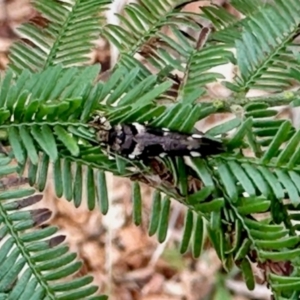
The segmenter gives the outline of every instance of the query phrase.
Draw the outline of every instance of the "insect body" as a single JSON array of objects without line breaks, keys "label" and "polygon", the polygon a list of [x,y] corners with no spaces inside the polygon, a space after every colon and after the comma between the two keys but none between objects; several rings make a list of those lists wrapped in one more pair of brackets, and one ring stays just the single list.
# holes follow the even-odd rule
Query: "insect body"
[{"label": "insect body", "polygon": [[141,159],[149,157],[162,156],[166,155],[171,156],[200,156],[204,157],[208,155],[218,154],[224,151],[223,144],[200,133],[190,135],[177,132],[170,131],[166,129],[161,129],[145,126],[138,123],[126,124],[122,124],[111,126],[102,117],[94,120],[92,124],[97,130],[97,137],[99,142],[107,145],[111,151],[132,159]]}]

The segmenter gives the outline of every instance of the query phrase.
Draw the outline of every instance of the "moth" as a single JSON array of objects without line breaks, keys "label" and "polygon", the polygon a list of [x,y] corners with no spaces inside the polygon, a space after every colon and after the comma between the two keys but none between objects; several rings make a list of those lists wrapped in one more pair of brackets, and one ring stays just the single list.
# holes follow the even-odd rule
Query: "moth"
[{"label": "moth", "polygon": [[181,156],[204,157],[211,155],[218,154],[225,151],[222,142],[219,141],[206,136],[201,132],[193,134],[188,134],[172,131],[165,129],[156,128],[140,124],[135,122],[130,124],[120,124],[111,126],[109,122],[104,117],[96,116],[90,124],[96,129],[97,141],[104,145],[107,145],[109,150],[122,156],[132,159],[143,159],[151,157],[164,156]]}]

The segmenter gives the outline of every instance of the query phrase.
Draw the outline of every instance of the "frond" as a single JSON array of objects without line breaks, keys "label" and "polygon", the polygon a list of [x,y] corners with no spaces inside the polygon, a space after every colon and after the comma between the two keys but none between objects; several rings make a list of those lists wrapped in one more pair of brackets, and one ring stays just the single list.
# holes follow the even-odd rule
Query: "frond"
[{"label": "frond", "polygon": [[[37,164],[38,160],[38,153],[39,149],[44,150],[53,162],[58,158],[58,149],[56,140],[63,144],[73,156],[79,155],[78,141],[71,136],[65,129],[72,124],[72,119],[89,113],[84,106],[81,98],[89,97],[91,93],[94,97],[99,92],[100,86],[92,86],[91,82],[97,74],[99,69],[94,67],[89,68],[84,72],[79,72],[79,69],[63,69],[59,66],[53,68],[49,68],[41,74],[32,74],[27,71],[22,72],[16,81],[12,78],[12,73],[8,72],[2,81],[0,98],[2,111],[1,126],[2,130],[7,130],[8,137],[13,149],[15,156],[19,163],[24,164],[27,154],[33,164]],[[50,129],[51,125],[55,127],[55,137]],[[16,120],[14,125],[9,124],[11,119]],[[62,97],[66,100],[56,101]],[[46,85],[50,78],[51,84]],[[50,99],[56,99],[52,103]],[[40,148],[36,148],[36,142]],[[72,76],[72,84],[70,76]],[[68,114],[64,113],[68,110]]]},{"label": "frond", "polygon": [[[106,99],[111,90],[104,91],[103,84],[99,83],[93,86],[92,84],[99,71],[98,67],[89,67],[83,72],[77,68],[64,69],[59,65],[35,74],[25,71],[15,80],[10,70],[2,80],[0,99],[2,108],[0,129],[7,138],[15,157],[19,164],[23,166],[29,161],[29,180],[31,185],[35,185],[42,192],[46,184],[49,166],[50,163],[54,163],[55,183],[56,192],[59,197],[63,195],[69,200],[74,199],[76,206],[80,206],[83,189],[89,192],[88,202],[91,209],[95,208],[96,196],[102,204],[102,211],[107,213],[107,196],[105,178],[102,171],[97,171],[95,175],[93,169],[108,170],[117,174],[123,174],[127,167],[136,167],[132,163],[122,158],[112,161],[95,146],[94,134],[88,128],[86,123],[102,95]],[[50,79],[51,85],[45,86],[44,82]],[[127,171],[129,176],[136,171]],[[85,174],[89,175],[85,181]],[[110,94],[111,101],[114,95]],[[99,189],[94,188],[97,184]]]},{"label": "frond", "polygon": [[141,4],[131,3],[125,6],[125,11],[126,17],[119,15],[118,16],[123,25],[119,26],[111,24],[107,24],[104,28],[103,35],[116,45],[121,53],[132,56],[140,50],[149,39],[154,39],[156,35],[161,29],[164,26],[174,23],[179,22],[178,24],[185,23],[190,24],[188,16],[183,13],[177,15],[174,11],[177,5],[179,5],[181,1],[171,0],[156,1],[142,0]]},{"label": "frond", "polygon": [[[66,277],[74,274],[78,272],[81,266],[81,262],[77,261],[76,254],[68,252],[68,247],[62,243],[66,237],[57,234],[57,228],[53,227],[40,227],[41,224],[50,218],[51,212],[47,209],[35,209],[30,207],[41,200],[43,196],[37,193],[35,189],[25,187],[27,181],[15,174],[19,167],[13,161],[11,157],[1,153],[0,158],[1,191],[0,194],[0,236],[1,240],[0,249],[0,292],[5,298],[18,299],[24,299],[28,298],[35,299],[53,298],[92,299],[105,299],[103,296],[94,296],[98,289],[96,286],[91,285],[93,278],[88,276],[66,281]],[[63,282],[58,282],[63,279]]]},{"label": "frond", "polygon": [[[45,189],[49,168],[53,168],[55,192],[79,206],[85,193],[89,209],[94,209],[98,201],[102,214],[108,211],[108,192],[105,179],[105,170],[132,179],[133,219],[138,226],[142,221],[142,198],[139,182],[144,182],[155,188],[149,228],[149,235],[157,234],[159,242],[163,242],[167,234],[171,197],[187,206],[184,233],[180,248],[182,254],[191,247],[194,256],[198,258],[207,235],[227,271],[234,263],[240,267],[249,289],[254,289],[254,277],[249,263],[253,260],[258,261],[268,272],[271,287],[281,296],[288,298],[299,291],[296,280],[300,275],[298,262],[299,226],[294,222],[299,220],[300,191],[299,186],[300,175],[299,162],[300,157],[299,132],[287,121],[273,119],[278,112],[272,108],[276,103],[262,99],[239,101],[235,98],[209,102],[197,101],[206,91],[206,85],[223,78],[212,68],[230,63],[240,68],[233,84],[225,83],[233,91],[244,95],[251,87],[279,91],[290,85],[293,79],[300,80],[295,36],[299,33],[299,6],[296,0],[283,1],[277,0],[271,5],[258,0],[244,4],[241,0],[232,1],[233,5],[247,17],[240,22],[221,8],[211,7],[203,9],[204,14],[214,25],[216,30],[202,40],[204,30],[190,14],[179,12],[180,4],[176,1],[144,1],[140,4],[131,4],[125,7],[126,17],[119,16],[122,26],[108,25],[101,32],[120,49],[120,56],[117,66],[106,83],[96,82],[100,67],[74,68],[63,68],[75,63],[81,64],[100,27],[98,11],[105,8],[107,1],[89,1],[74,3],[36,1],[36,6],[50,22],[46,29],[38,29],[32,25],[25,25],[21,31],[31,37],[32,46],[18,43],[13,50],[11,68],[1,80],[0,93],[0,132],[4,142],[10,145],[21,175],[26,163],[29,163],[28,182],[40,191]],[[241,110],[233,119],[210,129],[206,134],[212,137],[221,135],[227,152],[206,159],[196,158],[155,158],[159,172],[150,164],[146,166],[142,162],[129,160],[118,156],[111,160],[95,139],[95,131],[87,124],[94,112],[101,111],[112,124],[140,122],[159,128],[167,127],[171,130],[192,133],[196,122],[216,112],[233,112],[232,103],[237,103]],[[292,273],[277,274],[274,270],[284,261],[295,268],[290,281],[283,275]],[[62,266],[70,274],[80,267],[67,254]],[[60,272],[54,264],[46,262],[42,267],[48,270],[49,265],[54,271],[46,276],[45,286],[49,284],[47,280],[58,278]],[[87,297],[95,292],[93,288],[79,289],[74,300],[83,291]],[[146,61],[147,67],[133,57],[140,53]],[[3,263],[6,268],[14,265],[13,256]],[[181,23],[192,30],[192,34],[182,31]],[[32,221],[36,215],[31,212],[23,216]],[[235,45],[238,53],[235,58],[230,49]],[[1,172],[8,174],[11,168],[6,165]],[[42,59],[40,65],[33,64],[38,56]],[[253,155],[249,158],[244,152],[250,149]],[[170,29],[171,35],[163,32],[162,28]],[[24,281],[34,285],[30,280],[32,273]],[[273,269],[267,265],[270,261],[275,265]],[[38,72],[20,71],[27,68]],[[70,290],[66,297],[73,298]],[[72,286],[65,284],[65,291]],[[13,77],[16,70],[20,76]]]},{"label": "frond", "polygon": [[210,83],[215,82],[219,79],[223,79],[223,75],[213,71],[212,69],[215,67],[224,65],[228,63],[234,63],[235,59],[232,53],[225,46],[220,44],[221,45],[208,45],[201,49],[188,49],[190,50],[188,62],[184,70],[184,76],[178,87],[178,93],[177,100],[181,101],[185,103],[191,103],[198,99],[206,93],[206,85]]},{"label": "frond", "polygon": [[285,197],[289,198],[294,206],[298,205],[300,200],[297,185],[299,157],[299,131],[294,129],[289,121],[281,120],[273,120],[269,118],[278,112],[267,108],[264,104],[259,110],[257,106],[250,105],[246,108],[245,121],[238,128],[235,135],[228,144],[230,146],[249,147],[257,157],[255,158],[246,160],[242,157],[237,156],[231,161],[218,161],[219,175],[229,196],[235,201],[241,196],[239,186],[243,187],[242,191],[245,191],[250,197],[262,195],[268,199],[272,199],[275,195],[276,201],[282,201]]},{"label": "frond", "polygon": [[73,65],[81,65],[89,60],[88,56],[93,46],[94,41],[98,38],[103,20],[101,13],[106,10],[110,0],[70,1],[66,2],[49,0],[33,1],[34,8],[43,15],[46,24],[44,28],[32,23],[28,23],[21,26],[18,30],[24,40],[16,43],[11,47],[10,63],[10,67],[19,74],[22,70],[27,69],[37,72],[47,68],[56,64],[61,64],[66,67]]},{"label": "frond", "polygon": [[292,1],[276,1],[276,5],[270,6],[256,14],[255,17],[244,23],[243,31],[241,37],[236,40],[237,60],[237,64],[239,68],[240,74],[236,79],[234,84],[227,85],[236,92],[246,92],[251,88],[262,89],[274,91],[281,90],[291,85],[292,77],[290,71],[292,67],[297,67],[298,63],[289,47],[291,46],[294,38],[299,31],[299,5],[298,1],[290,0]]},{"label": "frond", "polygon": [[247,17],[251,15],[254,15],[254,13],[265,8],[268,4],[269,3],[263,0],[255,0],[250,2],[246,2],[242,0],[233,0],[229,2],[233,7]]},{"label": "frond", "polygon": [[[217,250],[219,257],[225,264],[229,261],[231,256],[239,265],[245,277],[249,279],[248,288],[254,288],[253,275],[250,268],[249,262],[255,250],[255,256],[261,263],[261,267],[267,267],[267,261],[271,261],[274,266],[287,262],[280,275],[272,269],[270,273],[271,284],[278,295],[292,295],[299,292],[294,290],[295,285],[289,284],[284,275],[290,274],[288,264],[296,269],[299,263],[297,259],[299,252],[298,247],[299,239],[298,230],[300,191],[298,187],[300,178],[299,159],[299,130],[295,130],[289,121],[272,119],[277,112],[264,103],[251,103],[245,106],[244,119],[240,124],[236,123],[236,131],[227,144],[229,148],[243,148],[252,150],[254,157],[248,157],[239,153],[228,154],[212,160],[205,166],[200,159],[193,159],[191,166],[207,186],[223,186],[225,198],[218,216],[222,215],[229,223],[236,222],[235,237],[243,236],[244,238],[229,242],[224,239],[224,227],[219,223],[218,230],[222,232],[218,237],[215,233],[216,229],[209,231],[209,236]],[[294,281],[299,276],[298,271],[294,269]],[[213,201],[206,199],[204,203],[211,206]]]},{"label": "frond", "polygon": [[210,21],[213,25],[216,30],[212,33],[208,40],[209,43],[215,44],[216,42],[220,43],[224,43],[228,47],[235,47],[235,40],[241,38],[241,29],[248,20],[256,16],[256,13],[260,11],[269,5],[268,1],[257,0],[246,2],[242,0],[234,0],[229,2],[236,10],[246,17],[243,19],[239,19],[234,15],[230,13],[224,8],[211,5],[212,6],[202,6],[202,16]]},{"label": "frond", "polygon": [[[156,3],[154,8],[153,4],[146,0],[141,4],[130,4],[125,7],[126,17],[118,16],[123,24],[120,26],[108,24],[104,29],[103,33],[105,37],[117,46],[121,54],[117,66],[126,66],[129,70],[134,66],[145,70],[143,79],[150,75],[149,71],[130,56],[138,53],[143,56],[149,66],[150,72],[156,72],[161,81],[169,75],[171,71],[182,72],[185,78],[179,78],[179,94],[176,99],[169,97],[166,92],[163,96],[174,101],[182,101],[182,98],[188,98],[187,102],[191,102],[196,99],[206,91],[200,88],[205,86],[205,84],[216,81],[216,79],[222,77],[217,73],[209,72],[209,70],[219,64],[225,64],[234,59],[230,51],[226,51],[225,47],[210,48],[203,52],[196,50],[197,40],[188,35],[182,34],[180,26],[183,25],[196,32],[200,32],[201,28],[193,18],[191,14],[185,13],[178,10],[175,2]],[[171,36],[162,32],[163,25],[171,32]],[[191,90],[197,85],[198,93],[191,95]],[[210,52],[212,56],[211,60],[206,59]]]},{"label": "frond", "polygon": [[[87,121],[97,102],[106,106],[105,110],[108,118],[113,123],[138,121],[143,122],[149,121],[155,127],[167,127],[185,132],[191,132],[196,121],[219,109],[215,104],[207,105],[159,104],[161,94],[170,87],[170,83],[157,84],[157,77],[153,75],[136,85],[136,81],[139,74],[136,69],[132,70],[129,81],[125,81],[126,71],[118,68],[105,85],[101,84],[91,85],[98,71],[96,67],[87,68],[85,74],[77,77],[77,68],[64,69],[58,65],[36,74],[22,73],[15,82],[11,77],[12,73],[8,72],[2,83],[2,90],[6,90],[6,95],[1,94],[3,106],[6,118],[3,118],[0,128],[6,131],[14,154],[20,165],[24,165],[29,162],[28,178],[31,185],[37,187],[38,191],[43,191],[46,185],[49,167],[53,162],[54,182],[55,190],[58,197],[64,196],[69,201],[73,200],[76,207],[80,205],[83,194],[87,194],[88,207],[93,210],[98,202],[102,212],[106,213],[108,209],[108,198],[104,170],[128,177],[149,172],[142,164],[119,157],[112,161],[95,144],[94,133],[90,132],[85,123],[77,120]],[[135,222],[139,223],[140,200],[139,189],[136,184],[133,195],[136,213]],[[167,226],[167,206],[166,206],[159,232],[160,240],[164,240]],[[49,91],[41,88],[44,82],[40,78],[51,76],[53,84],[60,83]],[[176,179],[176,184],[181,186],[182,195],[187,195],[186,180],[184,173]],[[171,196],[176,197],[177,192],[161,182],[159,190]],[[77,86],[79,82],[84,88],[80,98],[73,99],[77,93]],[[11,95],[21,93],[14,106],[10,104]],[[170,167],[175,171],[179,169],[183,162],[175,162],[175,166],[171,160]],[[70,85],[68,74],[74,73],[72,85]],[[30,95],[27,91],[31,85],[35,87]],[[18,123],[10,124],[10,118],[17,119]],[[66,99],[58,102],[49,100],[62,98]],[[212,208],[207,207],[206,211],[214,210],[215,202]],[[157,181],[149,184],[157,187]],[[186,120],[181,116],[189,116]],[[67,109],[69,114],[64,114]]]}]

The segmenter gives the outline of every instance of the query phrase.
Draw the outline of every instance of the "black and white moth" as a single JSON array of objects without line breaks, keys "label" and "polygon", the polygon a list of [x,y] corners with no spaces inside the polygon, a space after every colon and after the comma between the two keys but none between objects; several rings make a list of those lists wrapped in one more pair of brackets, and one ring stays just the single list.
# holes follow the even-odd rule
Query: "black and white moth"
[{"label": "black and white moth", "polygon": [[204,157],[224,152],[224,148],[222,143],[206,136],[201,132],[191,135],[178,132],[170,131],[167,129],[154,128],[137,123],[125,124],[120,124],[112,126],[108,123],[106,119],[97,116],[91,124],[97,131],[97,140],[101,143],[108,146],[109,150],[122,156],[132,159],[142,159],[150,157],[162,156],[183,156]]}]

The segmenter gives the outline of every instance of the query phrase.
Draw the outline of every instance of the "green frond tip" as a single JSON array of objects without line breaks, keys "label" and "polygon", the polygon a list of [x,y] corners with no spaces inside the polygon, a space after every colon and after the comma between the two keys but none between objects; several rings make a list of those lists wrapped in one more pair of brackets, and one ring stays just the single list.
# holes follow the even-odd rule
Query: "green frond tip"
[{"label": "green frond tip", "polygon": [[[165,0],[153,2],[147,0],[143,0],[141,4],[133,3],[130,4],[125,7],[126,18],[118,15],[123,26],[120,26],[109,24],[105,26],[103,34],[108,40],[112,41],[121,52],[132,56],[144,45],[144,41],[154,36],[163,26],[168,24],[168,21],[175,20],[178,13],[182,20],[185,16],[179,12],[174,12],[173,9],[178,5],[178,1],[169,1]],[[149,30],[153,33],[149,37]],[[186,19],[187,23],[189,21],[187,17]]]},{"label": "green frond tip", "polygon": [[[81,266],[81,262],[77,261],[77,257],[76,253],[69,253],[68,247],[63,244],[65,236],[57,235],[57,228],[51,226],[41,227],[40,225],[49,220],[51,216],[51,211],[46,208],[33,209],[31,206],[42,200],[43,195],[37,194],[35,189],[22,187],[27,184],[27,179],[14,176],[12,168],[10,176],[5,183],[5,190],[0,192],[0,239],[4,241],[0,246],[0,294],[6,294],[5,298],[20,299],[25,296],[29,299],[42,299],[46,298],[57,299],[85,299],[89,297],[99,298],[102,296],[97,296],[98,287],[92,285],[93,279],[90,277],[83,277],[70,280],[70,275],[78,272]],[[4,153],[0,159],[0,170],[7,165],[11,163],[10,159],[4,161]],[[58,279],[63,279],[63,282],[52,283]]]},{"label": "green frond tip", "polygon": [[88,168],[87,171],[86,179],[87,197],[87,201],[89,210],[93,210],[95,208],[96,204],[95,185],[94,175],[94,171],[92,168]]},{"label": "green frond tip", "polygon": [[[241,91],[247,92],[250,88],[254,88],[275,91],[281,90],[291,85],[292,76],[289,72],[290,68],[296,67],[298,64],[297,60],[291,54],[288,59],[284,58],[289,51],[287,49],[293,42],[294,37],[297,35],[300,18],[299,15],[299,2],[292,0],[286,1],[277,1],[272,5],[267,6],[244,23],[243,32],[240,38],[236,39],[235,45],[237,50],[237,61],[241,76],[237,78],[235,85]],[[274,30],[273,24],[276,24],[276,30]]]},{"label": "green frond tip", "polygon": [[193,217],[193,213],[191,210],[187,210],[185,220],[184,230],[182,239],[180,247],[180,253],[185,253],[187,250],[189,245],[193,230],[193,224],[194,220]]},{"label": "green frond tip", "polygon": [[166,196],[163,200],[162,205],[159,222],[158,229],[158,239],[160,243],[164,242],[167,236],[168,229],[168,225],[170,209],[171,203],[169,197]]},{"label": "green frond tip", "polygon": [[205,236],[205,225],[203,219],[203,217],[199,215],[197,215],[197,217],[193,233],[192,248],[192,253],[194,258],[196,258],[200,257],[202,249],[204,244]]},{"label": "green frond tip", "polygon": [[152,208],[150,217],[150,221],[149,225],[148,234],[151,236],[155,234],[158,228],[159,224],[160,215],[161,209],[161,194],[159,191],[155,190],[152,197]]},{"label": "green frond tip", "polygon": [[244,279],[248,289],[251,290],[253,290],[255,287],[255,281],[253,273],[250,262],[248,258],[244,258],[241,263],[240,266],[241,269],[243,274]]},{"label": "green frond tip", "polygon": [[22,42],[17,42],[12,46],[10,56],[10,68],[19,74],[23,69],[28,69],[37,72],[57,64],[61,64],[66,67],[73,65],[81,65],[87,63],[89,59],[88,55],[91,51],[93,44],[99,36],[104,20],[100,13],[106,10],[111,2],[110,0],[95,0],[59,2],[52,0],[36,0],[32,2],[35,8],[48,22],[44,28],[28,23],[21,26],[18,30],[30,43]]},{"label": "green frond tip", "polygon": [[136,225],[140,225],[142,222],[142,200],[140,187],[139,183],[135,182],[134,181],[132,189],[133,205],[133,220]]},{"label": "green frond tip", "polygon": [[97,185],[97,190],[99,202],[100,209],[103,215],[104,213],[104,215],[108,212],[109,204],[108,194],[107,187],[105,172],[101,170],[101,171],[98,172]]},{"label": "green frond tip", "polygon": [[80,151],[79,148],[77,140],[74,139],[63,127],[59,126],[55,126],[54,129],[55,133],[60,141],[64,144],[66,148],[70,151],[71,155],[76,156],[74,157],[78,156]]}]

